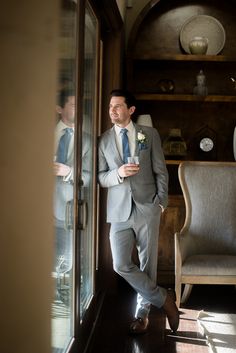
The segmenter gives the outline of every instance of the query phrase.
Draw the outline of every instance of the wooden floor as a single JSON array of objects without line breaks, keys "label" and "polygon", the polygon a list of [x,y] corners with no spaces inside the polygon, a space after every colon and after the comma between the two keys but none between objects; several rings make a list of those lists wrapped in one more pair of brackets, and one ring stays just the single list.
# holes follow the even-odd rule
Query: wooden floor
[{"label": "wooden floor", "polygon": [[234,286],[210,286],[206,285],[198,286],[194,286],[190,297],[186,305],[180,308],[180,324],[177,334],[172,334],[166,322],[166,318],[163,311],[152,307],[150,315],[150,326],[149,330],[146,334],[139,336],[132,336],[128,334],[129,325],[133,318],[132,313],[134,312],[136,295],[132,289],[127,285],[123,283],[121,287],[118,291],[118,296],[110,295],[105,301],[101,316],[96,328],[92,346],[89,351],[89,353],[175,353],[207,353],[209,352],[206,340],[202,333],[199,325],[197,321],[197,316],[201,310],[223,313],[236,313],[236,292]]}]

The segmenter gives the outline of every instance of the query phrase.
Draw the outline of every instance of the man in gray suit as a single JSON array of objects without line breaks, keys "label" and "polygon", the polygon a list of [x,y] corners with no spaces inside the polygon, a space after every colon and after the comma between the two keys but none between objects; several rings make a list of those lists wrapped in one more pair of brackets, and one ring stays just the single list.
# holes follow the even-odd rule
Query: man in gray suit
[{"label": "man in gray suit", "polygon": [[[75,90],[69,86],[60,90],[58,94],[58,102],[56,109],[59,116],[59,120],[56,125],[55,134],[55,151],[54,172],[55,176],[54,209],[56,237],[55,242],[56,253],[54,263],[54,270],[58,276],[71,270],[73,261],[72,253],[73,251],[73,225],[74,169],[74,137],[75,115]],[[92,154],[92,147],[90,135],[85,131],[87,119],[85,115],[83,120],[82,153],[82,173],[80,182],[82,195],[85,201],[90,190]],[[83,237],[81,243],[81,248],[83,245]],[[58,288],[57,296],[60,294]]]},{"label": "man in gray suit", "polygon": [[[151,304],[159,308],[163,308],[166,313],[170,327],[174,331],[178,330],[179,315],[174,298],[174,294],[156,284],[158,241],[160,218],[161,213],[167,205],[168,195],[168,176],[159,135],[156,129],[138,125],[132,122],[131,117],[136,108],[135,98],[129,92],[122,90],[112,90],[109,108],[110,119],[114,126],[102,135],[99,142],[99,156],[98,177],[101,186],[108,188],[107,205],[107,222],[111,223],[110,234],[110,241],[114,270],[126,280],[137,292],[137,301],[135,318],[130,327],[130,333],[138,334],[146,332],[149,324],[148,316]],[[132,254],[134,246],[137,247],[140,265],[138,266],[132,262]],[[127,155],[139,157],[139,164],[127,163]]]},{"label": "man in gray suit", "polygon": [[56,108],[57,112],[60,117],[55,130],[55,150],[54,173],[56,177],[55,182],[54,205],[55,224],[56,232],[56,251],[55,264],[54,266],[57,273],[64,273],[70,270],[72,266],[72,230],[66,219],[66,209],[68,205],[68,202],[73,202],[74,156],[74,130],[75,108],[75,96],[74,89],[70,88],[63,88],[58,95],[58,104]]}]

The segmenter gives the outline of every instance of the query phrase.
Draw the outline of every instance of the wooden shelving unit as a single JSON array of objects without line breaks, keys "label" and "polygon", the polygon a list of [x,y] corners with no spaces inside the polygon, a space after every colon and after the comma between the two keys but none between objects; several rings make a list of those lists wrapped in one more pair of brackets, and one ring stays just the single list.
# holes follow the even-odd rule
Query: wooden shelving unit
[{"label": "wooden shelving unit", "polygon": [[185,160],[170,160],[166,159],[166,164],[169,165],[178,165]]},{"label": "wooden shelving unit", "polygon": [[[133,28],[128,45],[127,56],[127,88],[135,94],[139,114],[150,114],[154,125],[157,129],[163,142],[168,137],[171,129],[180,129],[187,146],[186,160],[202,160],[206,158],[224,161],[233,161],[233,134],[236,123],[236,88],[230,77],[236,78],[236,29],[234,0],[228,0],[227,2],[207,0],[189,1],[184,0],[166,1],[150,1],[143,10]],[[169,206],[162,216],[159,247],[159,257],[158,274],[162,275],[165,281],[172,274],[172,281],[174,276],[174,233],[183,227],[185,212],[185,206],[181,188],[178,179],[178,167],[182,160],[166,160],[167,167],[169,174]],[[225,44],[222,51],[216,55],[191,55],[184,52],[180,42],[180,32],[183,25],[190,17],[199,14],[205,14],[217,18],[225,28],[226,36]],[[199,144],[198,137],[200,131],[212,131],[215,137],[215,153],[213,158],[209,154],[203,157],[199,152]],[[203,96],[193,95],[196,84],[196,77],[200,70],[204,72],[209,95]],[[168,91],[168,82],[172,86],[171,91]]]},{"label": "wooden shelving unit", "polygon": [[[138,100],[151,101],[180,101],[185,102],[183,101],[194,102],[236,102],[236,95],[235,96],[215,95],[199,96],[195,95],[177,94],[165,94],[145,93],[138,93],[135,95]],[[236,90],[235,89],[235,94],[236,94]]]},{"label": "wooden shelving unit", "polygon": [[157,53],[153,53],[151,51],[148,55],[144,55],[134,56],[132,60],[135,61],[184,61],[188,62],[189,61],[200,61],[205,62],[209,61],[212,62],[235,62],[236,60],[236,56],[222,55],[201,55],[181,54],[163,54],[161,55]]}]

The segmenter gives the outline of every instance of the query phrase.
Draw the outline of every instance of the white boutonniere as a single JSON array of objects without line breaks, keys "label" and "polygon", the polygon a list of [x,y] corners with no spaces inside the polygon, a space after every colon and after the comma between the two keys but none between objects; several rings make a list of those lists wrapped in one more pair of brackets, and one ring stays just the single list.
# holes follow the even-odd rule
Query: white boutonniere
[{"label": "white boutonniere", "polygon": [[143,132],[141,129],[137,134],[137,139],[138,145],[140,150],[145,149],[147,149],[147,137]]}]

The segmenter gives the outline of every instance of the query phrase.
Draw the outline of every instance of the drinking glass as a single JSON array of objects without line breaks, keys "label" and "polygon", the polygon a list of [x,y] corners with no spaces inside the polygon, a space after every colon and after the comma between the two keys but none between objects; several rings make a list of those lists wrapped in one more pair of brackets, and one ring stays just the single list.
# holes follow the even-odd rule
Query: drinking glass
[{"label": "drinking glass", "polygon": [[137,156],[131,156],[133,157],[128,157],[127,159],[128,163],[133,164],[139,164],[139,157]]}]

